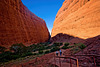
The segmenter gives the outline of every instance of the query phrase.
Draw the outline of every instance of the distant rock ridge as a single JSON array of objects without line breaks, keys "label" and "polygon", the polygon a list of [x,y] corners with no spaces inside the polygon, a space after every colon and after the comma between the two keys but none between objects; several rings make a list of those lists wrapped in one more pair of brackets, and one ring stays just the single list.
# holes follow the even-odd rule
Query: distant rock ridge
[{"label": "distant rock ridge", "polygon": [[65,0],[62,6],[59,10],[56,16],[53,26],[51,37],[55,37],[54,36],[60,33],[71,35],[75,37],[79,37],[80,38],[85,39],[93,37],[100,35],[100,7],[99,3],[100,5],[100,0]]},{"label": "distant rock ridge", "polygon": [[7,47],[13,45],[11,44],[20,43],[24,43],[25,45],[29,45],[30,43],[30,45],[34,43],[38,43],[48,41],[49,37],[49,32],[47,28],[46,24],[44,20],[38,17],[27,9],[27,7],[25,7],[21,1],[22,0],[0,0],[0,45],[3,46]]},{"label": "distant rock ridge", "polygon": [[67,42],[72,44],[77,43],[85,43],[85,40],[80,38],[69,35],[61,33],[58,34],[50,39],[51,42]]}]

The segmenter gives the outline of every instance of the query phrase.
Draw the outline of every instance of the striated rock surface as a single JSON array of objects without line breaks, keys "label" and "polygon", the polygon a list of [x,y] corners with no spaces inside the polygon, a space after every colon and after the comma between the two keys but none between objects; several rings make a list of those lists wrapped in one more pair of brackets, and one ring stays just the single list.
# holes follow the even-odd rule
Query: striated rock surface
[{"label": "striated rock surface", "polygon": [[52,31],[52,35],[51,35],[52,37],[60,33],[71,35],[75,37],[79,37],[80,38],[85,39],[97,36],[98,35],[100,35],[100,0],[65,0],[62,6],[58,12],[56,16],[56,19],[55,19]]},{"label": "striated rock surface", "polygon": [[27,7],[25,7],[21,1],[22,0],[0,0],[0,45],[8,47],[9,46],[16,43],[23,43],[27,45],[35,43],[44,42],[48,40],[49,38],[49,34],[46,24],[44,20],[38,17],[27,9]]},{"label": "striated rock surface", "polygon": [[[81,55],[79,54],[83,55],[81,54],[87,55],[91,54],[89,55],[93,54],[91,55],[97,55],[95,58],[96,63],[97,67],[99,67],[100,65],[100,35],[92,38],[87,39],[85,43],[87,46],[84,50],[77,53],[75,54],[77,55]],[[92,59],[91,63],[92,61],[93,63],[93,59],[90,57],[78,57],[78,59],[83,60],[80,62],[85,62],[83,61],[88,62],[90,62],[90,59],[91,61]],[[87,65],[87,67],[89,67],[91,66],[88,66],[89,65],[90,65],[92,66],[90,67],[94,67],[93,64],[87,64]],[[83,65],[84,67],[84,64]]]}]

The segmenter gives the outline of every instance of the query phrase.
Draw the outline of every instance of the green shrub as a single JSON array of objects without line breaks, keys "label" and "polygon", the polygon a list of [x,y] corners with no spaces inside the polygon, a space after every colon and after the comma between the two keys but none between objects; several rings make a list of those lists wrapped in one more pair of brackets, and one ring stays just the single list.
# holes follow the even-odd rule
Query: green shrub
[{"label": "green shrub", "polygon": [[34,55],[30,52],[29,52],[25,54],[27,55],[26,56]]},{"label": "green shrub", "polygon": [[44,54],[50,53],[50,51],[48,50],[44,52],[46,53]]},{"label": "green shrub", "polygon": [[27,50],[28,52],[32,52],[36,49],[36,45],[34,43],[33,45],[27,46]]},{"label": "green shrub", "polygon": [[65,43],[64,46],[68,46],[69,44],[70,43]]},{"label": "green shrub", "polygon": [[63,43],[59,43],[57,42],[53,44],[52,47],[55,47],[63,45]]},{"label": "green shrub", "polygon": [[11,48],[9,49],[14,51],[14,53],[18,54],[22,55],[20,54],[27,53],[28,52],[27,47],[21,43],[19,44],[14,44],[10,47]]},{"label": "green shrub", "polygon": [[64,44],[62,43],[60,43],[60,46]]},{"label": "green shrub", "polygon": [[12,56],[11,58],[12,53],[8,51],[1,53],[0,56],[0,62],[5,62],[11,60],[12,60]]},{"label": "green shrub", "polygon": [[67,46],[63,46],[62,49],[68,49],[68,47]]},{"label": "green shrub", "polygon": [[60,48],[58,47],[53,47],[50,51],[52,52],[60,50]]},{"label": "green shrub", "polygon": [[57,51],[54,49],[49,50],[52,52]]},{"label": "green shrub", "polygon": [[23,53],[21,57],[26,57],[27,56],[34,55],[30,52],[26,52],[28,53]]},{"label": "green shrub", "polygon": [[45,50],[45,48],[46,47],[42,46],[38,49],[41,50]]},{"label": "green shrub", "polygon": [[43,54],[43,50],[39,50],[39,54]]},{"label": "green shrub", "polygon": [[80,48],[76,47],[75,46],[74,51],[78,51],[79,49]]},{"label": "green shrub", "polygon": [[78,47],[81,49],[87,48],[86,47],[86,45],[82,44]]},{"label": "green shrub", "polygon": [[37,55],[37,53],[32,54],[35,55]]},{"label": "green shrub", "polygon": [[51,46],[46,46],[45,49],[51,49],[53,47]]},{"label": "green shrub", "polygon": [[81,50],[77,47],[75,47],[71,49],[71,53],[74,54],[80,51]]},{"label": "green shrub", "polygon": [[68,46],[68,48],[73,48],[75,46]]},{"label": "green shrub", "polygon": [[74,43],[74,46],[78,46],[82,43]]},{"label": "green shrub", "polygon": [[72,48],[72,46],[68,46],[69,44],[70,43],[65,43],[63,47],[61,48],[64,49]]},{"label": "green shrub", "polygon": [[84,43],[74,43],[74,46],[77,47],[78,47]]},{"label": "green shrub", "polygon": [[45,44],[44,42],[45,46],[51,44],[51,42],[45,42]]},{"label": "green shrub", "polygon": [[12,53],[8,51],[1,53],[0,56],[0,62],[7,62],[14,59],[14,60],[21,57],[26,57],[27,56],[34,55],[30,52],[26,53],[24,53],[21,55],[14,53]]},{"label": "green shrub", "polygon": [[21,55],[11,55],[12,59],[14,59],[14,60],[21,57],[19,56]]},{"label": "green shrub", "polygon": [[55,43],[52,45],[56,46],[60,46],[60,44],[59,43]]}]

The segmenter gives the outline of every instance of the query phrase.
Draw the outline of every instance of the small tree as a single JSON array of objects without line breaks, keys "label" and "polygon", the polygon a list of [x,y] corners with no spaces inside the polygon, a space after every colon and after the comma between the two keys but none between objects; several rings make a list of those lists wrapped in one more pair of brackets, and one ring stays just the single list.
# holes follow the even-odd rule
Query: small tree
[{"label": "small tree", "polygon": [[39,47],[39,50],[44,50],[45,48],[46,47],[43,46]]},{"label": "small tree", "polygon": [[27,51],[27,50],[26,46],[21,43],[19,44],[14,44],[10,47],[11,48],[9,49],[15,51],[13,52],[21,55],[22,53],[26,53]]},{"label": "small tree", "polygon": [[46,53],[44,54],[50,53],[50,51],[48,50],[44,52]]},{"label": "small tree", "polygon": [[58,47],[53,47],[50,51],[52,52],[60,50],[60,48]]},{"label": "small tree", "polygon": [[69,44],[70,43],[65,43],[64,46],[68,46]]},{"label": "small tree", "polygon": [[83,49],[86,48],[86,45],[82,44],[78,47],[81,49],[82,49],[82,55],[83,53]]},{"label": "small tree", "polygon": [[86,49],[86,45],[82,44],[78,47],[83,50],[85,47]]},{"label": "small tree", "polygon": [[43,50],[39,50],[39,54],[43,54]]}]

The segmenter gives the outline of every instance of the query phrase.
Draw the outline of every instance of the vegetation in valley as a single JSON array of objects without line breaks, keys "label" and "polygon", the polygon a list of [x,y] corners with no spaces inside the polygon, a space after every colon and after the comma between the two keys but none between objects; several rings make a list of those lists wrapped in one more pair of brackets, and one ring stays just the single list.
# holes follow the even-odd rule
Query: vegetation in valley
[{"label": "vegetation in valley", "polygon": [[57,51],[61,49],[70,49],[71,53],[74,54],[82,50],[86,47],[84,44],[80,43],[74,43],[74,45],[70,45],[70,43],[64,43],[64,46],[63,43],[59,43],[55,42],[57,43],[45,42],[47,43],[41,43],[33,44],[29,46],[25,46],[25,45],[21,43],[17,44],[14,44],[11,46],[9,51],[6,51],[6,48],[1,46],[0,47],[0,64],[5,64],[3,63],[8,62],[13,60],[22,59],[20,58],[24,59],[28,57],[32,57],[35,58],[39,56],[43,56],[42,55]]},{"label": "vegetation in valley", "polygon": [[60,48],[65,49],[70,49],[71,52],[69,53],[74,54],[80,51],[83,51],[84,47],[85,49],[86,47],[87,46],[82,43],[75,43],[72,45],[69,44],[71,43],[65,43],[63,47]]},{"label": "vegetation in valley", "polygon": [[11,46],[9,51],[4,51],[7,49],[5,47],[1,47],[0,45],[0,53],[1,51],[0,56],[0,64],[3,63],[13,60],[15,60],[19,58],[23,58],[29,56],[37,56],[46,54],[59,50],[61,45],[63,45],[63,43],[53,43],[52,45],[48,45],[52,43],[48,42],[45,42],[47,43],[41,43],[33,44],[29,46],[25,46],[25,45],[21,43],[17,44],[14,44]]},{"label": "vegetation in valley", "polygon": [[84,47],[85,49],[86,47],[87,46],[82,43],[74,43],[73,48],[70,50],[72,54],[74,54],[80,51],[83,51]]},{"label": "vegetation in valley", "polygon": [[67,49],[75,47],[72,45],[69,44],[71,43],[65,43],[63,47],[61,48],[63,49]]}]

